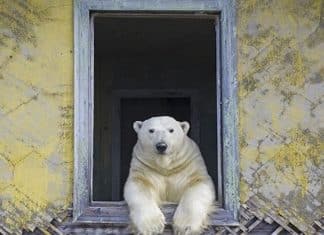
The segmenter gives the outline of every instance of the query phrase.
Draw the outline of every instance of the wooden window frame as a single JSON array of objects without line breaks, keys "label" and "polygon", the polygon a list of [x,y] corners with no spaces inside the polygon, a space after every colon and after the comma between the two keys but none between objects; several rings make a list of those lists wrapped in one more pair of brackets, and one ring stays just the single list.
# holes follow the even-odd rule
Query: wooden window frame
[{"label": "wooden window frame", "polygon": [[[97,12],[113,15],[128,14],[132,16],[136,15],[181,17],[215,17],[216,41],[216,68],[217,118],[218,134],[217,155],[221,158],[218,171],[222,172],[219,184],[221,201],[217,213],[213,215],[212,224],[222,226],[238,225],[239,193],[239,170],[237,132],[237,93],[236,70],[236,0],[187,0],[183,2],[170,0],[165,1],[147,0],[74,0],[74,176],[73,199],[73,222],[78,223],[86,223],[120,225],[127,225],[129,221],[127,207],[125,202],[100,202],[92,200],[93,132],[94,100],[94,80],[93,15]],[[162,210],[167,216],[167,223],[171,222],[170,217],[174,211],[175,205],[164,205]]]}]

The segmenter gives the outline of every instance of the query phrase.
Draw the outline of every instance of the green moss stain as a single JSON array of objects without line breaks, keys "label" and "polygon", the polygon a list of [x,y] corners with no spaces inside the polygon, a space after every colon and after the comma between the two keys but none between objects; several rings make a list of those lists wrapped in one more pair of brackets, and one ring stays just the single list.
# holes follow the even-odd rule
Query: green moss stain
[{"label": "green moss stain", "polygon": [[14,40],[17,44],[25,42],[32,43],[35,47],[37,42],[34,26],[38,25],[42,22],[48,19],[49,13],[48,9],[40,9],[34,2],[34,4],[30,1],[8,0],[0,0],[0,24],[3,31],[0,35],[0,44],[4,46],[9,46],[8,40]]},{"label": "green moss stain", "polygon": [[291,70],[287,73],[286,78],[288,83],[293,86],[298,86],[302,87],[304,85],[307,69],[304,63],[301,52],[297,50],[295,50],[285,56],[289,58],[286,63],[287,65],[291,65]]},{"label": "green moss stain", "polygon": [[312,7],[316,9],[317,6],[316,3],[320,5],[320,13],[318,23],[316,26],[315,30],[310,34],[306,41],[307,45],[307,46],[312,48],[322,43],[323,43],[324,39],[324,2],[322,1],[314,1],[315,3]]},{"label": "green moss stain", "polygon": [[248,94],[252,92],[256,89],[259,82],[258,80],[253,77],[253,75],[249,75],[245,77],[240,81],[240,86],[241,86],[244,92]]},{"label": "green moss stain", "polygon": [[294,168],[306,165],[306,160],[311,161],[314,165],[318,166],[320,162],[320,156],[321,142],[319,136],[315,136],[310,133],[309,130],[294,129],[290,131],[289,137],[289,142],[281,147],[275,157],[277,164],[278,169],[283,169],[281,168],[286,166]]}]

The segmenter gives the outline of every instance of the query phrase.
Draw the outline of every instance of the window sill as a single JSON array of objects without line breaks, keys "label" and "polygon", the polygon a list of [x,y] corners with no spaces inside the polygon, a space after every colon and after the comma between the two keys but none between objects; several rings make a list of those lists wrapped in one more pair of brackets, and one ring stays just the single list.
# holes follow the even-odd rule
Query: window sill
[{"label": "window sill", "polygon": [[[119,227],[124,226],[128,226],[130,222],[129,217],[129,213],[128,208],[125,202],[94,202],[93,205],[85,209],[81,216],[80,215],[74,223],[73,221],[74,226],[80,225],[81,226],[87,225],[96,226],[103,226],[101,225],[110,226],[117,226]],[[238,221],[234,220],[231,213],[219,207],[211,216],[211,226],[235,226],[239,225]],[[166,225],[171,225],[174,212],[176,208],[176,204],[169,203],[163,205],[161,209],[166,219]]]}]

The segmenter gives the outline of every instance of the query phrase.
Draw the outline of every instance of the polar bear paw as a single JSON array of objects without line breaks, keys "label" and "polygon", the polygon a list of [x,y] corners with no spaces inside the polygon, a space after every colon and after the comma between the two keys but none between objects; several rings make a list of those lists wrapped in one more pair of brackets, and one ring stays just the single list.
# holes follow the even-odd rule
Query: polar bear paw
[{"label": "polar bear paw", "polygon": [[133,224],[137,230],[137,234],[145,235],[162,234],[164,230],[165,224],[165,218],[163,214],[159,208],[153,208],[155,209],[149,208],[151,209],[146,209],[131,213],[131,217]]},{"label": "polar bear paw", "polygon": [[197,235],[202,233],[206,226],[205,225],[203,217],[199,217],[191,215],[187,213],[182,213],[178,211],[175,215],[173,221],[173,228],[174,234],[179,235]]},{"label": "polar bear paw", "polygon": [[175,235],[198,235],[202,233],[203,231],[201,230],[203,230],[201,226],[189,225],[188,224],[184,225],[179,225],[175,223],[173,225],[173,230]]}]

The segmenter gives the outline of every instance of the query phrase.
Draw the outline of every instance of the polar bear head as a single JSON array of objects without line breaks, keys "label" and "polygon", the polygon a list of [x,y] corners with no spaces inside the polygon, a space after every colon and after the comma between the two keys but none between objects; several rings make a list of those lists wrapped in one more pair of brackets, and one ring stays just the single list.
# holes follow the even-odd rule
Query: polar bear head
[{"label": "polar bear head", "polygon": [[156,116],[158,117],[153,117],[144,121],[134,121],[133,127],[138,136],[138,144],[142,147],[144,152],[149,154],[166,155],[171,155],[180,150],[184,140],[189,130],[190,126],[188,122],[179,122],[173,118],[168,116]]}]

